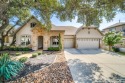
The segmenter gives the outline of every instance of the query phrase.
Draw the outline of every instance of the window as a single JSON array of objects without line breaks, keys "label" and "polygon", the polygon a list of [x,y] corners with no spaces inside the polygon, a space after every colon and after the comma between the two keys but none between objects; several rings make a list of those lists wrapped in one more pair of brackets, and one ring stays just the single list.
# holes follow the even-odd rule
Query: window
[{"label": "window", "polygon": [[21,37],[21,44],[22,46],[26,46],[30,44],[31,44],[31,39],[30,35],[24,35],[22,36]]},{"label": "window", "polygon": [[30,24],[31,28],[35,27],[36,23],[34,22]]},{"label": "window", "polygon": [[116,28],[114,26],[112,29],[111,27],[109,31],[116,31]]},{"label": "window", "polygon": [[58,36],[52,36],[52,45],[58,45],[59,44],[59,40]]}]

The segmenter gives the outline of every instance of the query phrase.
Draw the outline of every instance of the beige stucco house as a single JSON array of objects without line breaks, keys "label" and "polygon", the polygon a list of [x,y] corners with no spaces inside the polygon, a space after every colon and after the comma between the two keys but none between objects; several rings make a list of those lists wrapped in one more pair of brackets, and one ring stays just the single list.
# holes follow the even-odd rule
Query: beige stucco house
[{"label": "beige stucco house", "polygon": [[40,25],[38,25],[39,21],[34,17],[32,16],[24,25],[17,30],[16,41],[16,46],[25,46],[23,47],[27,46],[31,47],[33,50],[37,50],[41,48],[44,50],[47,50],[49,46],[50,47],[58,47],[59,41],[58,43],[58,39],[59,33],[61,36],[61,40],[63,49],[65,48],[69,48],[86,49],[97,49],[101,47],[101,41],[103,34],[97,29],[98,28],[93,26],[89,27],[83,27],[77,28],[70,26],[60,26],[52,25],[52,27],[50,31],[48,31],[43,27]]}]

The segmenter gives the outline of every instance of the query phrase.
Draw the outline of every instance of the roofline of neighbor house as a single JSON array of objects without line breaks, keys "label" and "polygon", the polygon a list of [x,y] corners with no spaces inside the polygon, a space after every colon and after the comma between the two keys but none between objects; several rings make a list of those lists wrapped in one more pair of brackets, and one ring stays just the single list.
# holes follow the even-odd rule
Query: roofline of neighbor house
[{"label": "roofline of neighbor house", "polygon": [[104,30],[109,29],[111,28],[120,26],[125,25],[125,24],[122,24],[118,25],[113,26],[112,24],[110,28],[110,26],[106,28],[102,29]]}]

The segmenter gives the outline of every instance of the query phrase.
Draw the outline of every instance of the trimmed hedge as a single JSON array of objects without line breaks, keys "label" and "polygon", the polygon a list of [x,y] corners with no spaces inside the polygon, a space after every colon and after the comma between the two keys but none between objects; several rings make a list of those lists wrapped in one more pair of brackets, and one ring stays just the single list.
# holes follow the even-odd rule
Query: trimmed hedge
[{"label": "trimmed hedge", "polygon": [[16,47],[13,46],[9,47],[4,47],[4,50],[15,51],[31,51],[31,49],[27,47]]},{"label": "trimmed hedge", "polygon": [[43,52],[38,52],[38,55],[41,55],[42,53]]},{"label": "trimmed hedge", "polygon": [[49,47],[48,50],[51,51],[59,51],[59,47]]},{"label": "trimmed hedge", "polygon": [[38,56],[38,54],[37,53],[33,53],[31,58],[34,58]]}]

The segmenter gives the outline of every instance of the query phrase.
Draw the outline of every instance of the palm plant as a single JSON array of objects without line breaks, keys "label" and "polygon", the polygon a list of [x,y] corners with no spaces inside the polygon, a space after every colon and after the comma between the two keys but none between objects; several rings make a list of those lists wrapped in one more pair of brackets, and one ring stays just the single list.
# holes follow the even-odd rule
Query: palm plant
[{"label": "palm plant", "polygon": [[10,56],[7,54],[3,54],[0,58],[0,81],[4,83],[5,83],[5,80],[7,80],[11,79],[12,76],[16,76],[18,73],[24,66],[21,62],[13,60],[11,60]]},{"label": "palm plant", "polygon": [[105,44],[109,46],[109,51],[111,51],[112,47],[116,44],[122,43],[121,42],[123,36],[121,32],[115,33],[117,32],[109,32],[107,33],[106,33],[103,40]]}]

